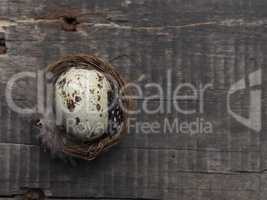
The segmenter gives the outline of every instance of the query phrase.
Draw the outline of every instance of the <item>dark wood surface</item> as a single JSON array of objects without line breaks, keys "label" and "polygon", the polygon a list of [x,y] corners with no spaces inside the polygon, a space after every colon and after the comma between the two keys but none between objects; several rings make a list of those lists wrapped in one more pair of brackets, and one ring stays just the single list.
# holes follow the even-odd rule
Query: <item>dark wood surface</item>
[{"label": "dark wood surface", "polygon": [[[267,1],[262,0],[76,0],[0,0],[0,67],[1,73],[0,86],[1,90],[0,149],[0,199],[6,200],[21,197],[27,190],[40,189],[51,199],[169,199],[194,200],[265,200],[267,196],[267,184],[266,99],[266,68],[267,40],[266,36],[267,14]],[[190,82],[197,86],[201,83],[213,83],[213,88],[206,93],[204,117],[214,125],[213,133],[205,135],[178,134],[173,132],[155,134],[151,133],[145,134],[132,128],[122,143],[92,162],[78,161],[75,166],[53,158],[49,153],[44,151],[31,128],[30,116],[18,114],[10,110],[6,103],[5,94],[6,83],[13,75],[20,72],[41,70],[64,55],[74,53],[93,53],[112,63],[130,81],[137,81],[142,74],[146,76],[139,84],[143,87],[146,83],[155,82],[167,88],[166,70],[171,70],[172,87],[182,82]],[[226,111],[226,95],[230,85],[259,68],[263,69],[262,108],[263,126],[261,132],[255,132],[235,121]],[[28,106],[34,105],[36,101],[36,80],[20,80],[13,90],[13,96],[19,105]],[[135,116],[139,122],[163,122],[166,117],[170,120],[177,118],[189,120],[197,116],[184,116],[171,109],[171,113],[148,114],[143,112]],[[149,106],[157,106],[160,102],[177,101],[167,96],[149,101]],[[236,101],[235,106],[240,113],[247,111],[248,103]],[[145,100],[139,99],[137,104],[140,108]]]}]

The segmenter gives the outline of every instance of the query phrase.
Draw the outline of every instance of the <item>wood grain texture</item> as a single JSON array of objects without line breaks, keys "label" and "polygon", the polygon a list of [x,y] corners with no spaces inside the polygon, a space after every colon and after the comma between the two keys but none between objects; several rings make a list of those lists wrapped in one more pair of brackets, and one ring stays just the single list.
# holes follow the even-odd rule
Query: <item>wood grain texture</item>
[{"label": "wood grain texture", "polygon": [[[263,0],[192,0],[188,1],[178,0],[111,0],[78,0],[74,1],[58,0],[0,0],[0,40],[4,39],[7,53],[0,55],[0,105],[1,109],[0,128],[0,198],[7,199],[18,198],[30,189],[41,188],[49,198],[64,199],[142,199],[223,200],[264,200],[267,196],[267,187],[266,171],[267,167],[266,122],[266,59],[267,50],[266,45],[267,2]],[[75,166],[53,158],[48,152],[44,152],[31,125],[29,115],[23,115],[13,112],[6,103],[5,90],[8,80],[17,73],[26,71],[37,72],[64,55],[73,53],[93,53],[114,64],[129,81],[137,82],[142,87],[151,82],[160,84],[164,89],[165,97],[152,99],[146,104],[152,108],[164,104],[177,102],[174,98],[166,94],[168,85],[167,71],[171,69],[171,92],[180,83],[189,82],[197,87],[201,84],[212,83],[214,87],[206,91],[204,113],[200,116],[213,123],[214,127],[212,134],[179,134],[175,131],[160,129],[159,133],[148,132],[132,127],[122,143],[93,162],[76,161]],[[226,95],[231,85],[261,67],[263,73],[262,100],[263,129],[258,134],[235,121],[226,111]],[[19,80],[13,90],[13,96],[19,105],[30,107],[36,104],[37,89],[35,79]],[[131,117],[138,122],[158,122],[163,123],[165,119],[172,120],[178,118],[184,121],[191,121],[200,115],[186,116],[176,112],[172,107],[169,113],[148,114],[143,111]],[[237,113],[246,115],[250,103],[242,100],[245,94],[241,93],[236,95],[231,103]],[[78,21],[73,30],[73,24],[66,24],[65,16],[74,18]],[[191,102],[178,102],[189,108],[195,108],[195,104]],[[137,107],[141,108],[146,102],[145,97],[137,101]],[[145,95],[152,95],[153,91],[145,89]]]}]

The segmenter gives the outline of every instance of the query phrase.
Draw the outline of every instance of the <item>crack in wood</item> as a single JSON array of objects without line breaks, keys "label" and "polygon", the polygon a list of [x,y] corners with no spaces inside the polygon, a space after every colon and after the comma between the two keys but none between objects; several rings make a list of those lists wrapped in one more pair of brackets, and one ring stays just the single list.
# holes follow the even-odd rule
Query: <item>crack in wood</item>
[{"label": "crack in wood", "polygon": [[5,36],[3,33],[0,33],[0,55],[5,54],[6,54],[7,50]]},{"label": "crack in wood", "polygon": [[106,197],[70,197],[72,198],[68,197],[64,197],[64,196],[59,197],[55,197],[51,196],[53,197],[48,197],[48,199],[55,199],[55,200],[57,199],[64,200],[62,199],[67,200],[73,199],[82,200],[84,199],[89,200],[160,200],[158,199],[152,198],[154,199],[148,198],[131,198],[127,197],[129,198],[112,197],[104,196]]},{"label": "crack in wood", "polygon": [[66,16],[62,17],[62,28],[64,31],[68,31],[73,32],[77,31],[77,26],[80,22],[78,21],[77,17],[73,16]]},{"label": "crack in wood", "polygon": [[[16,26],[20,23],[39,23],[41,22],[46,23],[50,23],[63,21],[67,25],[72,27],[67,29],[73,30],[76,25],[81,24],[88,24],[94,27],[108,27],[122,29],[145,30],[150,30],[154,31],[161,30],[166,28],[175,29],[180,29],[198,27],[213,25],[219,26],[230,27],[242,26],[245,27],[261,27],[267,24],[267,19],[255,20],[246,20],[237,18],[233,19],[232,18],[226,19],[207,21],[192,23],[179,25],[167,26],[135,26],[134,24],[130,25],[121,25],[129,21],[125,20],[110,20],[110,17],[103,17],[109,23],[91,23],[87,21],[80,19],[83,15],[90,15],[88,14],[71,14],[67,15],[61,15],[49,17],[37,18],[32,18],[12,20],[0,20],[0,31],[7,27]],[[101,16],[105,16],[101,12]],[[94,15],[100,15],[99,13]]]}]

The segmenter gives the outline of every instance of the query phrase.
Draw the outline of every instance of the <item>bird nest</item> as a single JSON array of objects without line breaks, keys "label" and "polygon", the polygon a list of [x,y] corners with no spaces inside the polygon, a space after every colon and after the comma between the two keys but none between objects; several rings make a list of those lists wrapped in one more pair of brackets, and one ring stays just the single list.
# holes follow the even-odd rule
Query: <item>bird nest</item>
[{"label": "bird nest", "polygon": [[63,153],[67,155],[87,160],[93,160],[100,154],[119,142],[126,133],[128,128],[127,125],[128,115],[128,111],[132,105],[129,97],[129,93],[126,88],[126,82],[111,64],[107,63],[93,55],[86,55],[80,54],[78,55],[72,55],[64,57],[58,61],[48,66],[46,73],[47,75],[46,84],[52,88],[60,75],[73,67],[76,67],[84,69],[96,70],[105,75],[108,79],[112,78],[117,85],[119,93],[119,101],[122,108],[123,117],[122,118],[121,128],[114,135],[106,134],[96,139],[85,141],[78,140],[68,135],[65,127],[61,127],[55,124],[55,110],[54,99],[55,95],[53,89],[49,92],[46,104],[50,105],[51,107],[50,111],[45,113],[36,124],[40,130],[39,135],[42,142],[46,147],[54,153]]}]

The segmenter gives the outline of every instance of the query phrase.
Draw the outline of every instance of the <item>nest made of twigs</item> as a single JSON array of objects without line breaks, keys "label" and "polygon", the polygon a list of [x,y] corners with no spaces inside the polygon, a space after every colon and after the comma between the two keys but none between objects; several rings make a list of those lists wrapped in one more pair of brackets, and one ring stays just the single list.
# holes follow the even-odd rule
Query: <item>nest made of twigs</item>
[{"label": "nest made of twigs", "polygon": [[[77,54],[79,55],[72,55],[66,56],[54,63],[48,66],[46,73],[50,75],[49,76],[48,83],[54,85],[57,79],[60,75],[68,70],[73,67],[77,67],[87,69],[93,69],[98,71],[113,78],[116,82],[119,89],[124,88],[124,92],[119,94],[123,96],[121,102],[124,108],[122,109],[123,113],[123,118],[122,127],[119,132],[111,136],[105,135],[99,138],[92,141],[84,142],[72,140],[66,136],[66,131],[61,127],[57,127],[54,122],[55,118],[53,111],[44,117],[40,133],[40,137],[44,145],[48,147],[52,152],[62,152],[68,155],[76,157],[87,160],[91,160],[96,158],[99,154],[105,151],[115,144],[119,142],[126,133],[127,129],[128,110],[131,106],[131,100],[127,97],[129,97],[129,93],[124,87],[126,84],[125,80],[120,75],[114,68],[111,64],[105,62],[97,57],[93,55]],[[52,94],[50,102],[50,104],[54,104],[54,94]],[[68,142],[62,142],[63,140]]]}]

